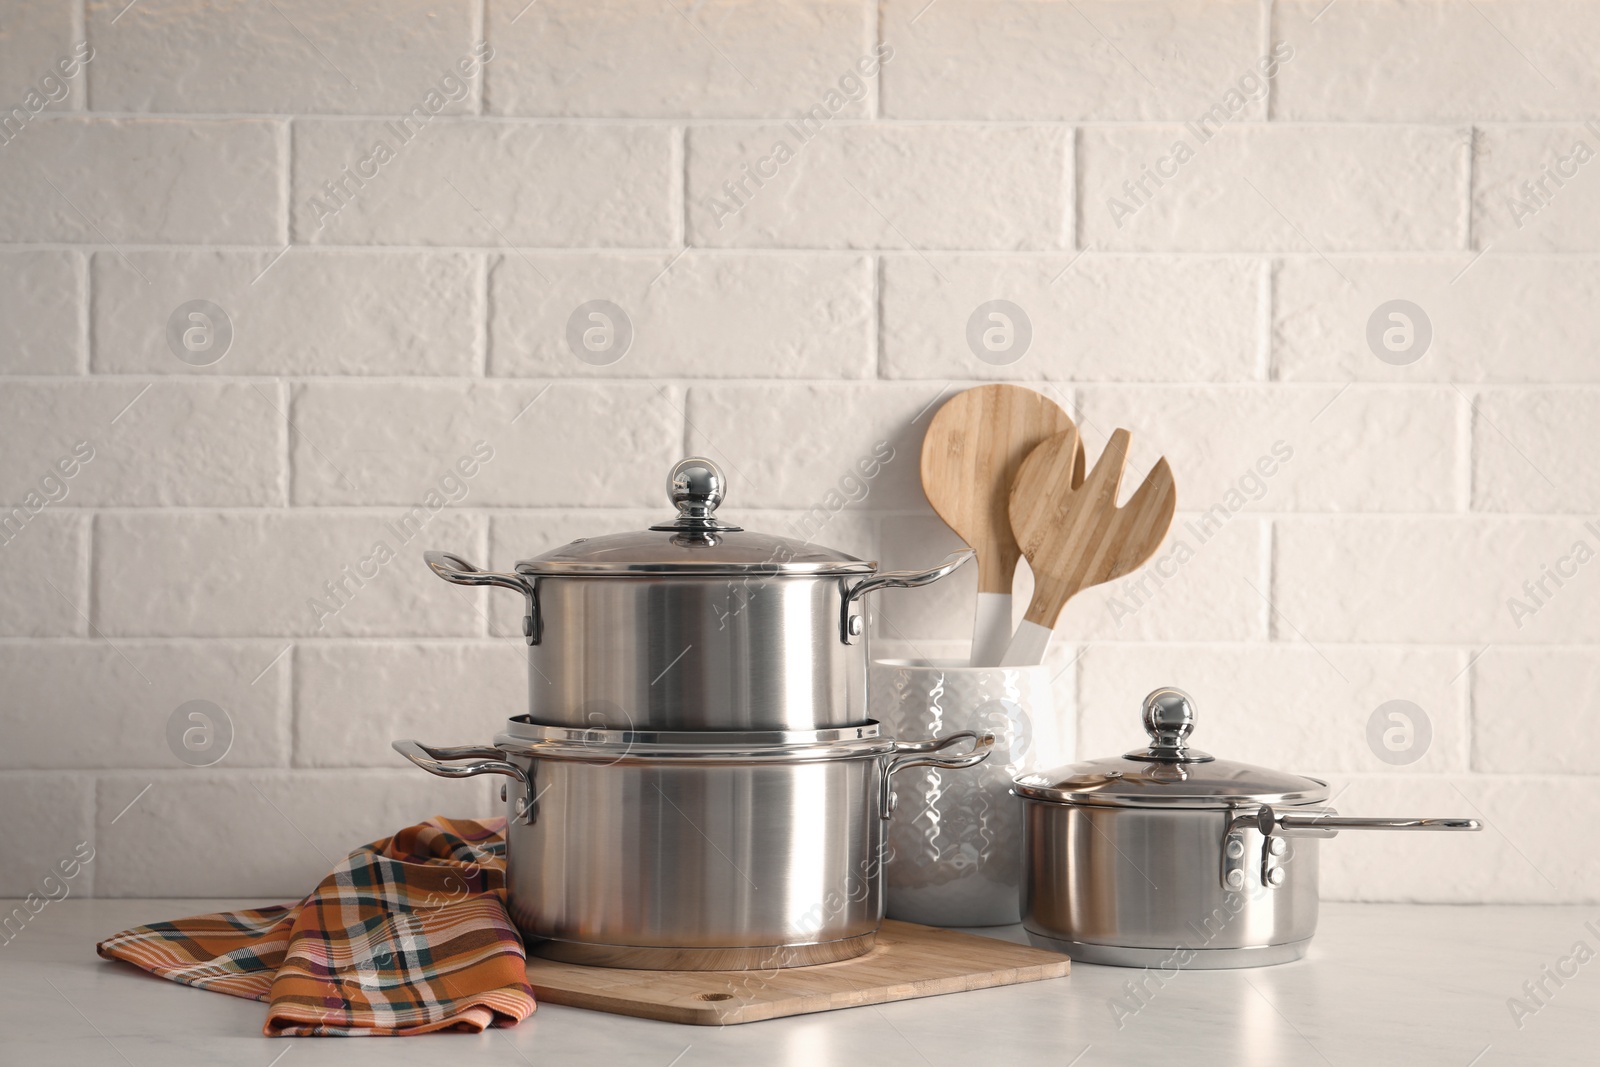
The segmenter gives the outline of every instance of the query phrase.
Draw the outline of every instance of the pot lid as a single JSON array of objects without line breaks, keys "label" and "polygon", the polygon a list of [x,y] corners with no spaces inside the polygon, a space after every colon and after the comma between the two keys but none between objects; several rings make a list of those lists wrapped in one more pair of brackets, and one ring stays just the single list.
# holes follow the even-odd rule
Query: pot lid
[{"label": "pot lid", "polygon": [[1320,780],[1240,762],[1219,759],[1186,745],[1196,723],[1192,698],[1180,689],[1165,687],[1150,693],[1143,702],[1143,721],[1151,742],[1147,747],[1116,756],[1082,762],[1020,776],[1014,780],[1014,792],[1026,798],[1060,803],[1144,807],[1224,808],[1234,804],[1310,804],[1328,799],[1328,785]]},{"label": "pot lid", "polygon": [[726,494],[726,478],[717,463],[703,457],[689,457],[674,464],[667,482],[668,497],[678,510],[677,516],[640,531],[579,539],[537,557],[516,563],[519,574],[583,576],[673,574],[815,575],[871,574],[878,565],[801,539],[751,532],[718,518],[715,512]]}]

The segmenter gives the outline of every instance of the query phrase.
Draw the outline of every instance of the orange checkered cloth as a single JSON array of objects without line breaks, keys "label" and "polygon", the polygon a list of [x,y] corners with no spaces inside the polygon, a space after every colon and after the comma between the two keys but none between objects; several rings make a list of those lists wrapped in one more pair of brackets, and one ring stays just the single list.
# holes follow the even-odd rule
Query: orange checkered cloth
[{"label": "orange checkered cloth", "polygon": [[353,851],[300,904],[212,914],[137,927],[114,935],[96,946],[102,958],[123,960],[172,981],[269,1003],[264,1033],[269,1036],[399,1036],[451,1029],[479,1032],[489,1026],[513,1026],[536,1010],[532,991],[526,981],[523,943],[507,912],[505,897],[505,821],[435,818]]}]

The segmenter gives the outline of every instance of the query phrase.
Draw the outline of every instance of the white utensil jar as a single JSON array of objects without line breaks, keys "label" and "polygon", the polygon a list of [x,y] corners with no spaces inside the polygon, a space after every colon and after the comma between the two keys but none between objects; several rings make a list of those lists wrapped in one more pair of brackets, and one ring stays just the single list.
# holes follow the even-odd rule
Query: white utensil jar
[{"label": "white utensil jar", "polygon": [[1071,757],[1071,734],[1057,724],[1050,689],[1050,668],[1043,666],[973,668],[953,661],[874,660],[869,671],[870,702],[888,734],[927,736],[970,730],[996,737],[989,761],[955,775],[934,767],[904,771],[896,778],[896,801],[888,836],[891,858],[886,868],[887,914],[892,919],[938,926],[985,926],[1019,923],[1023,859],[1023,812],[1010,791],[1014,776]]}]

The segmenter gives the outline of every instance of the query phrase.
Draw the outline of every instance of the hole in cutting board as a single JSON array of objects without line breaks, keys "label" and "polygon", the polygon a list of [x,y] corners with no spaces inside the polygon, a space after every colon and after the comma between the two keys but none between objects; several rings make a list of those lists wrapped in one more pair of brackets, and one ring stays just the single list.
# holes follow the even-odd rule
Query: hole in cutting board
[{"label": "hole in cutting board", "polygon": [[696,999],[704,1001],[723,1001],[733,999],[733,995],[728,993],[702,993],[696,995]]}]

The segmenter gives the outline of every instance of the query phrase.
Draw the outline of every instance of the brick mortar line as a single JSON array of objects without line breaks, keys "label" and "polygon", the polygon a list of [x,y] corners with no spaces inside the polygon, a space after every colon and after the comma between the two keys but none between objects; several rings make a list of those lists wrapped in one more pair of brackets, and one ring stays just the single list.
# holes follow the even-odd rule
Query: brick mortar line
[{"label": "brick mortar line", "polygon": [[671,175],[671,187],[668,200],[674,200],[673,206],[672,238],[676,246],[672,251],[687,250],[689,227],[689,155],[687,127],[674,127],[669,164]]},{"label": "brick mortar line", "polygon": [[[488,64],[480,64],[473,99],[475,117],[482,117],[486,115],[489,107]],[[479,0],[473,9],[471,32],[475,41],[492,45],[489,39],[488,0]]]},{"label": "brick mortar line", "polygon": [[494,318],[494,296],[491,283],[491,255],[487,252],[474,258],[474,293],[478,300],[482,314],[480,320],[474,322],[474,367],[477,373],[464,379],[468,381],[487,380],[491,379],[490,366],[491,335]]},{"label": "brick mortar line", "polygon": [[[1266,592],[1266,598],[1258,608],[1264,642],[1270,644],[1281,644],[1275,631],[1274,618],[1272,606],[1277,578],[1278,546],[1276,519],[1270,519],[1261,523],[1259,530],[1260,543],[1258,547],[1261,559],[1259,577]],[[1387,643],[1381,643],[1375,647],[1392,647]]]},{"label": "brick mortar line", "polygon": [[[876,50],[885,42],[885,4],[880,0],[868,0],[868,25],[866,29],[867,45],[865,54],[877,54]],[[881,119],[883,112],[883,79],[881,75],[871,80],[872,87],[868,105],[868,118],[874,120]]]},{"label": "brick mortar line", "polygon": [[[1319,263],[1324,257],[1314,252],[1289,249],[1241,250],[1070,248],[1012,249],[984,248],[928,248],[789,246],[699,246],[688,248],[695,255],[764,257],[772,256],[863,257],[1010,259],[1020,263],[1037,259],[1068,260],[1081,253],[1084,260],[1256,260],[1261,259]],[[493,252],[521,252],[554,258],[607,256],[640,258],[670,256],[683,246],[553,246],[489,244],[479,245],[335,244],[291,242],[291,251],[326,253],[332,255],[481,255]],[[0,243],[0,254],[33,252],[90,253],[134,252],[159,254],[237,253],[242,254],[277,253],[282,245],[222,243],[212,244],[119,242],[116,246],[98,242],[14,241]],[[1458,248],[1327,251],[1326,258],[1342,261],[1365,260],[1458,263],[1473,250]],[[1510,249],[1494,253],[1495,260],[1534,260],[1600,259],[1600,243],[1594,249]]]},{"label": "brick mortar line", "polygon": [[[512,626],[503,633],[444,635],[425,633],[392,637],[311,637],[281,633],[235,637],[216,635],[183,635],[179,637],[153,637],[120,632],[115,639],[122,648],[218,648],[241,645],[253,649],[268,649],[290,640],[295,649],[338,649],[393,648],[484,649],[502,649],[519,644],[523,637]],[[1310,648],[1300,640],[1207,641],[1147,640],[1136,638],[1120,641],[1080,641],[1061,638],[1058,644],[1070,648],[1128,650],[1142,648],[1187,649],[1249,653],[1258,649]],[[1443,645],[1429,641],[1344,641],[1319,640],[1317,647],[1376,653],[1475,653],[1479,646],[1462,643]],[[0,637],[0,649],[103,649],[105,641],[97,637],[65,637]],[[1600,643],[1567,643],[1522,643],[1494,646],[1494,653],[1570,653],[1591,656],[1600,648]],[[928,637],[894,638],[877,637],[874,642],[889,645],[965,645],[966,637]]]},{"label": "brick mortar line", "polygon": [[295,467],[293,433],[291,428],[294,424],[294,412],[293,407],[297,385],[291,379],[277,379],[274,394],[283,414],[279,427],[282,464],[279,473],[279,480],[283,490],[283,503],[275,507],[287,511],[294,506]]},{"label": "brick mortar line", "polygon": [[94,592],[98,585],[95,575],[95,564],[96,556],[94,540],[97,523],[94,513],[88,513],[82,521],[78,541],[77,572],[83,582],[82,599],[82,608],[85,618],[78,623],[84,627],[84,638],[93,638],[93,632],[89,628],[93,623],[96,611]]},{"label": "brick mortar line", "polygon": [[[89,0],[79,0],[73,5],[71,17],[73,41],[88,41],[88,8]],[[90,90],[92,71],[85,70],[82,86],[82,107],[72,107],[72,112],[87,114],[92,113]]]},{"label": "brick mortar line", "polygon": [[[121,504],[54,506],[51,511],[63,515],[85,514],[124,517],[165,515],[195,517],[302,514],[352,518],[384,516],[416,506],[415,500],[401,503],[365,504],[217,505],[196,504],[170,505]],[[1239,515],[1256,519],[1292,522],[1344,520],[1355,522],[1399,519],[1416,520],[1485,520],[1510,522],[1557,521],[1580,522],[1600,514],[1600,508],[1587,511],[1560,512],[1434,511],[1241,511]],[[466,518],[537,518],[582,512],[596,514],[661,513],[661,502],[637,504],[601,503],[557,504],[450,505],[449,513]],[[816,504],[730,506],[729,514],[788,513],[803,514]],[[897,509],[865,509],[852,513],[859,518],[937,518],[931,510]],[[1178,516],[1200,517],[1204,511],[1178,510]],[[10,508],[22,505],[0,503],[0,507]]]},{"label": "brick mortar line", "polygon": [[887,325],[884,309],[884,259],[880,254],[869,257],[871,304],[873,317],[872,346],[870,361],[873,372],[873,380],[883,381],[892,380],[885,375],[889,369],[886,356],[885,333]]},{"label": "brick mortar line", "polygon": [[282,213],[281,232],[285,245],[292,246],[294,242],[293,202],[294,168],[293,147],[294,141],[293,120],[282,123],[275,139],[275,146],[282,158],[278,181],[280,202],[278,206]]},{"label": "brick mortar line", "polygon": [[1258,318],[1257,322],[1258,338],[1257,368],[1259,381],[1263,384],[1276,384],[1278,380],[1278,347],[1274,342],[1274,332],[1276,319],[1278,264],[1269,258],[1261,263],[1257,281]]},{"label": "brick mortar line", "polygon": [[[1182,127],[1195,116],[1188,114],[1162,119],[1070,118],[959,118],[835,116],[830,121],[831,126],[896,129],[926,128],[1031,129],[1069,130],[1073,128],[1162,130]],[[597,128],[653,128],[685,125],[744,127],[780,126],[796,117],[793,113],[756,117],[674,115],[634,117],[442,113],[430,120],[445,125],[493,124],[556,125]],[[46,123],[101,121],[193,122],[197,123],[306,121],[330,123],[365,123],[393,121],[405,112],[346,114],[294,111],[258,112],[156,112],[89,110],[79,112],[43,111],[31,121]],[[1390,119],[1257,119],[1233,121],[1226,127],[1261,130],[1336,129],[1463,129],[1474,125],[1494,129],[1553,128],[1580,125],[1592,115],[1580,114],[1570,117],[1530,119],[1432,118]],[[1197,113],[1214,101],[1196,101]]]},{"label": "brick mortar line", "polygon": [[[494,649],[523,640],[514,628],[495,634],[430,634],[369,636],[241,635],[116,635],[116,641],[125,646],[244,646],[254,651],[278,647],[284,642],[293,642],[296,648],[393,648],[422,647]],[[1115,640],[1074,640],[1061,635],[1059,642],[1063,647],[1122,650],[1147,647],[1181,649],[1244,651],[1304,647],[1302,641],[1286,642],[1261,639],[1244,641],[1166,640],[1137,639]],[[1317,646],[1378,652],[1477,652],[1482,645],[1464,642],[1387,642],[1323,640]],[[79,635],[0,636],[0,647],[30,648],[36,646],[63,648],[101,649],[106,646],[103,638]],[[1600,646],[1598,641],[1495,644],[1495,654],[1526,652],[1591,654]],[[966,637],[918,637],[908,638],[879,638],[874,642],[898,645],[914,642],[932,644],[966,644]]]},{"label": "brick mortar line", "polygon": [[[1276,4],[1274,0],[1260,0],[1260,35],[1258,40],[1259,56],[1269,56],[1274,45]],[[1263,121],[1271,124],[1274,120],[1274,112],[1276,108],[1277,86],[1275,77],[1265,78],[1265,91],[1262,102]]]},{"label": "brick mortar line", "polygon": [[[290,765],[242,766],[226,769],[220,764],[205,769],[175,769],[164,766],[119,768],[75,767],[0,768],[0,776],[23,778],[66,772],[85,776],[85,783],[116,777],[154,778],[175,783],[184,781],[203,782],[219,777],[250,774],[274,776],[293,775],[325,776],[331,780],[340,774],[355,771],[371,774],[415,775],[417,771],[408,764],[392,765],[361,764],[316,766]],[[1368,782],[1402,781],[1442,783],[1454,779],[1504,782],[1534,780],[1600,782],[1600,773],[1567,772],[1547,773],[1524,771],[1499,771],[1487,772],[1466,770],[1421,772],[1402,769],[1391,771],[1342,770],[1315,766],[1312,771],[1332,774],[1344,779]]]},{"label": "brick mortar line", "polygon": [[601,377],[474,375],[427,376],[419,375],[318,375],[269,373],[230,375],[91,372],[51,375],[0,373],[0,382],[32,385],[106,383],[160,383],[239,385],[282,383],[297,385],[507,385],[571,385],[676,386],[684,389],[835,386],[845,390],[857,386],[888,388],[970,383],[975,385],[1002,382],[1028,387],[1039,386],[1069,387],[1094,391],[1146,389],[1203,391],[1242,390],[1322,391],[1344,388],[1398,392],[1469,387],[1478,391],[1600,391],[1600,380],[1495,382],[1444,379],[1416,381],[1355,380],[1336,378],[1324,380],[1265,380],[1254,378],[1223,380],[1174,380],[945,377],[909,378],[839,377],[821,378],[787,377],[757,378],[721,377],[687,378],[679,376]]},{"label": "brick mortar line", "polygon": [[1486,754],[1480,750],[1479,737],[1477,677],[1480,668],[1478,662],[1471,660],[1475,650],[1469,648],[1461,650],[1461,658],[1465,661],[1458,676],[1464,680],[1464,691],[1462,696],[1465,725],[1466,756],[1468,769],[1477,772]]},{"label": "brick mortar line", "polygon": [[1473,251],[1477,238],[1475,222],[1477,214],[1475,205],[1478,177],[1478,168],[1477,163],[1479,130],[1476,124],[1469,128],[1467,159],[1465,229],[1465,248]]},{"label": "brick mortar line", "polygon": [[92,253],[73,254],[75,277],[80,290],[79,299],[74,302],[74,308],[78,315],[78,339],[84,347],[78,361],[82,375],[94,374],[93,357],[94,348],[93,315],[94,299],[91,260]]},{"label": "brick mortar line", "polygon": [[1070,154],[1070,166],[1066,168],[1069,185],[1064,200],[1069,205],[1071,230],[1067,238],[1068,242],[1081,255],[1088,255],[1088,250],[1081,248],[1084,231],[1085,207],[1083,200],[1086,188],[1082,173],[1085,155],[1082,149],[1082,128],[1074,126],[1066,149]]}]

